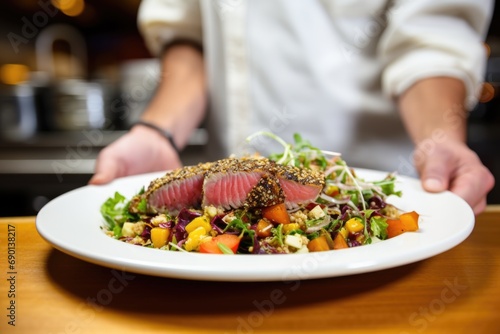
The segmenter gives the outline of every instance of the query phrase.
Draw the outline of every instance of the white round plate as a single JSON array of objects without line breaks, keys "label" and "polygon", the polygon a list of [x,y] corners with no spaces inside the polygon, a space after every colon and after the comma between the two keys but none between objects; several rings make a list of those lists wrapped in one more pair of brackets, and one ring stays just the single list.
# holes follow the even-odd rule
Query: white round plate
[{"label": "white round plate", "polygon": [[[42,208],[36,219],[36,226],[39,234],[55,248],[74,257],[99,265],[141,274],[184,279],[220,281],[288,281],[329,277],[356,274],[386,269],[411,263],[431,257],[453,248],[468,237],[474,226],[474,214],[465,201],[450,192],[431,194],[423,191],[418,180],[401,176],[398,177],[397,189],[403,191],[402,198],[391,196],[388,201],[405,211],[416,211],[420,214],[419,231],[407,233],[378,243],[347,249],[305,254],[259,255],[222,255],[176,252],[165,251],[128,244],[109,237],[100,228],[104,222],[100,214],[100,205],[117,191],[130,198],[153,179],[164,173],[151,173],[118,179],[109,184],[101,186],[84,186],[57,197]],[[382,180],[388,173],[356,168],[357,175],[368,181]]]}]

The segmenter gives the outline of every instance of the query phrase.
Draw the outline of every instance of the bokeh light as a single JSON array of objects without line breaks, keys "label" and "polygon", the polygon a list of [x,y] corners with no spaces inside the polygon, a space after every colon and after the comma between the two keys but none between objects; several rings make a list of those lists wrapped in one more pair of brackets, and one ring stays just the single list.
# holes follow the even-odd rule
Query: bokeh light
[{"label": "bokeh light", "polygon": [[59,9],[63,13],[68,16],[72,16],[72,17],[80,15],[84,11],[85,7],[85,3],[84,0],[51,0],[52,5]]},{"label": "bokeh light", "polygon": [[15,85],[27,81],[29,77],[29,70],[28,66],[20,64],[5,64],[0,67],[0,79],[2,83],[10,85]]}]

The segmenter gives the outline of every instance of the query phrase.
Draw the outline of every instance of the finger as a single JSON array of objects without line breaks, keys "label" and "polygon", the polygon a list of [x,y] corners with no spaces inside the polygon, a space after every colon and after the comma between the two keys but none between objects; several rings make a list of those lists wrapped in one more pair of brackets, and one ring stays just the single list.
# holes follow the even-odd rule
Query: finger
[{"label": "finger", "polygon": [[112,178],[105,174],[94,174],[88,182],[88,184],[93,185],[100,185],[108,183],[112,180]]},{"label": "finger", "polygon": [[120,176],[120,170],[119,165],[115,159],[111,157],[107,157],[105,154],[101,154],[97,159],[95,173],[91,179],[89,180],[89,184],[98,185],[105,184]]},{"label": "finger", "polygon": [[486,209],[487,203],[486,199],[483,199],[482,201],[473,207],[473,211],[475,215],[479,215],[481,213]]},{"label": "finger", "polygon": [[494,179],[490,171],[485,166],[480,166],[479,168],[475,168],[466,173],[461,174],[460,176],[453,181],[450,187],[450,191],[451,191],[465,200],[473,209],[476,214],[482,212],[486,206],[486,195],[494,187]]}]

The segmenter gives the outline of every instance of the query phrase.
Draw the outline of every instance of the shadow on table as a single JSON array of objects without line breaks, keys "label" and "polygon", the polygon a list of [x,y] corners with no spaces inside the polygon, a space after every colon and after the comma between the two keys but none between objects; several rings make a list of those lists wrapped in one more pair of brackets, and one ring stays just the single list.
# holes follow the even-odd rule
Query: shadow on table
[{"label": "shadow on table", "polygon": [[119,311],[133,311],[136,315],[139,311],[148,314],[220,314],[256,311],[259,307],[290,308],[329,301],[345,299],[390,285],[412,274],[421,264],[420,262],[391,269],[357,275],[319,279],[284,282],[218,282],[174,279],[138,274],[107,268],[80,260],[54,249],[50,252],[46,263],[48,275],[57,285],[84,301],[92,301],[97,307],[102,306]]}]

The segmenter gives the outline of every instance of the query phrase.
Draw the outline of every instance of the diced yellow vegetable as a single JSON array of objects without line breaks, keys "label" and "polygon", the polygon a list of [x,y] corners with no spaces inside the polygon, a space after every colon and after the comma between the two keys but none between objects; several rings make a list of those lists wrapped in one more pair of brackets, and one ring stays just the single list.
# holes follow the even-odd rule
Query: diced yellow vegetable
[{"label": "diced yellow vegetable", "polygon": [[345,224],[345,226],[348,232],[353,234],[361,231],[364,229],[364,225],[361,220],[361,219],[356,217],[348,220]]},{"label": "diced yellow vegetable", "polygon": [[199,246],[201,242],[201,240],[207,237],[207,232],[204,227],[200,226],[198,227],[188,234],[188,237],[184,245],[185,250],[187,251],[191,251],[196,250]]},{"label": "diced yellow vegetable", "polygon": [[339,188],[338,186],[329,184],[331,185],[329,185],[327,186],[324,192],[325,192],[325,194],[332,197],[338,195],[340,193]]},{"label": "diced yellow vegetable", "polygon": [[153,247],[158,248],[159,248],[163,247],[166,243],[170,234],[170,229],[157,227],[155,227],[151,229],[151,240],[153,244]]},{"label": "diced yellow vegetable", "polygon": [[342,227],[339,232],[344,238],[345,239],[347,239],[349,233],[345,227]]},{"label": "diced yellow vegetable", "polygon": [[300,229],[300,225],[297,223],[292,223],[284,225],[283,224],[282,231],[285,235],[286,234],[290,233],[291,231]]},{"label": "diced yellow vegetable", "polygon": [[207,242],[208,242],[213,239],[213,237],[209,235],[207,235],[207,236],[203,238],[200,240],[200,244]]},{"label": "diced yellow vegetable", "polygon": [[211,230],[211,226],[209,220],[206,216],[201,216],[194,219],[188,224],[187,224],[185,230],[189,233],[193,232],[193,231],[199,227],[203,227],[207,233]]}]

